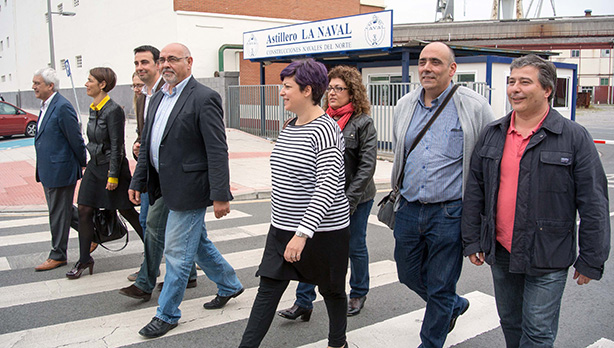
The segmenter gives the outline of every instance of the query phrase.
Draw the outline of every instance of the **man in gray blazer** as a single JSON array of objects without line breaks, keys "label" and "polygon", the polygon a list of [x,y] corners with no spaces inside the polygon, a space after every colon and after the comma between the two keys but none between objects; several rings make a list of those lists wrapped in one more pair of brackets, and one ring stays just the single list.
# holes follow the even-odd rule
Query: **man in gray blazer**
[{"label": "man in gray blazer", "polygon": [[146,187],[152,204],[158,199],[163,199],[170,211],[167,219],[165,242],[166,273],[163,288],[158,301],[159,305],[156,315],[138,334],[150,338],[162,336],[175,327],[181,315],[179,306],[183,298],[190,270],[195,261],[218,287],[218,295],[211,301],[203,305],[207,309],[221,309],[230,299],[243,293],[243,287],[232,268],[208,238],[204,220],[207,207],[212,205],[217,219],[229,214],[232,196],[230,192],[228,154],[220,94],[196,81],[191,75],[193,59],[188,48],[182,44],[174,43],[166,46],[160,53],[159,68],[166,83],[160,93],[155,94],[151,99],[144,129],[138,163],[130,186],[129,195],[134,204],[140,203],[140,194]]},{"label": "man in gray blazer", "polygon": [[[461,217],[463,192],[471,154],[480,132],[495,117],[486,98],[467,88],[459,87],[454,93],[452,80],[456,70],[454,52],[445,44],[437,42],[426,45],[419,56],[418,67],[421,87],[398,100],[394,115],[394,131],[393,138],[395,154],[392,176],[393,184],[403,175],[400,191],[395,207],[395,257],[399,280],[425,300],[427,304],[420,335],[423,348],[442,347],[448,334],[454,327],[457,318],[468,310],[469,301],[456,293],[456,284],[460,276],[462,264]],[[454,94],[414,149],[406,156],[417,136],[450,93]]]},{"label": "man in gray blazer", "polygon": [[78,215],[74,212],[73,200],[76,183],[82,176],[82,167],[86,167],[86,149],[76,113],[70,102],[58,93],[59,87],[59,80],[55,70],[47,68],[38,71],[34,74],[32,87],[37,98],[42,100],[41,109],[35,139],[36,161],[36,180],[42,183],[49,211],[52,249],[47,260],[35,268],[36,272],[53,269],[67,264],[67,246],[71,221],[76,227]]}]

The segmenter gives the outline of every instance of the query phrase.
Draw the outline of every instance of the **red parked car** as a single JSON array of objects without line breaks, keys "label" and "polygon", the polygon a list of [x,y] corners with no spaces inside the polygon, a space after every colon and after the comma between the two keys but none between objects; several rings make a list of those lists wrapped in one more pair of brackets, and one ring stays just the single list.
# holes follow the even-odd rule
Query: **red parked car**
[{"label": "red parked car", "polygon": [[27,112],[22,109],[4,101],[0,101],[0,135],[4,138],[8,138],[18,134],[23,134],[27,137],[31,137],[35,136],[37,126],[38,116]]}]

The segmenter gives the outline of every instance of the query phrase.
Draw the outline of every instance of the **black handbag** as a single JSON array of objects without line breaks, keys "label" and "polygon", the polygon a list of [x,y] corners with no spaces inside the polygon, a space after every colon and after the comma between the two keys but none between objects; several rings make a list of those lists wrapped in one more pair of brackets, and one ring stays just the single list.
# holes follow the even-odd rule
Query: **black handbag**
[{"label": "black handbag", "polygon": [[[387,195],[378,203],[379,209],[377,215],[379,221],[387,225],[390,229],[394,229],[395,221],[395,217],[394,206],[400,191],[400,187],[402,184],[404,177],[404,171],[401,167],[401,173],[397,181],[388,195]],[[428,122],[417,136],[409,149],[404,156],[403,166],[404,166],[409,155],[421,140],[429,128],[445,107],[458,87],[458,85],[454,85],[451,90]]]},{"label": "black handbag", "polygon": [[[128,245],[128,231],[125,223],[121,217],[118,214],[116,210],[96,209],[94,213],[93,221],[94,223],[94,231],[93,242],[99,244],[104,248],[111,251],[121,251]],[[115,250],[107,248],[104,243],[120,239],[125,236],[126,240],[124,246],[119,249]]]}]

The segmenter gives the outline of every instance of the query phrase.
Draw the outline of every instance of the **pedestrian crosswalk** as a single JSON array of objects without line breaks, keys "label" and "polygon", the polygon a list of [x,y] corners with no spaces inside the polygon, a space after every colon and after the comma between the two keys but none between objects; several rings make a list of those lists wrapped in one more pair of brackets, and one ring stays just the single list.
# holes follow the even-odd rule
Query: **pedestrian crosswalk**
[{"label": "pedestrian crosswalk", "polygon": [[[62,275],[68,269],[35,273],[33,267],[47,254],[49,245],[48,218],[45,214],[22,216],[0,216],[0,347],[120,347],[145,343],[153,347],[195,346],[195,337],[200,337],[199,346],[220,348],[237,347],[257,291],[257,280],[253,276],[262,256],[264,241],[269,225],[264,216],[234,208],[231,214],[219,222],[209,213],[206,217],[209,238],[218,245],[227,261],[235,268],[246,288],[245,293],[229,302],[223,310],[205,311],[201,305],[215,297],[215,289],[199,270],[199,287],[186,293],[186,299],[181,303],[182,316],[179,326],[158,340],[145,340],[136,333],[155,315],[156,301],[142,302],[119,295],[116,290],[131,284],[125,277],[139,267],[133,262],[141,257],[143,246],[138,238],[130,242],[127,248],[117,253],[99,249],[93,255],[96,261],[93,275],[87,275],[78,280],[69,280]],[[413,296],[406,288],[399,284],[393,259],[391,255],[386,258],[376,258],[370,262],[370,299],[362,314],[349,320],[348,341],[350,347],[416,347],[420,344],[419,333],[425,305],[414,297],[415,306],[407,305],[400,314],[382,316],[368,316],[379,311],[377,296],[390,297],[398,295],[398,289],[403,289],[404,296]],[[499,327],[494,298],[491,294],[476,290],[462,294],[472,302],[469,311],[458,320],[455,330],[447,337],[446,348],[468,342]],[[319,294],[314,305],[321,311],[307,325],[276,318],[269,335],[287,336],[298,335],[301,339],[295,344],[286,343],[282,347],[319,348],[326,347],[326,317],[321,298]],[[291,307],[295,297],[296,282],[292,282],[278,308]],[[390,239],[391,231],[381,225],[373,215],[369,218],[370,228]],[[606,337],[591,343],[590,348],[614,348],[614,343]],[[69,255],[78,255],[77,233],[72,231]],[[62,306],[73,305],[87,308],[77,314]],[[87,310],[88,303],[94,308],[104,308],[106,302],[110,310]],[[210,335],[211,330],[226,336],[213,339]],[[162,281],[165,271],[164,262],[160,268]],[[498,345],[477,345],[475,347],[495,347]],[[263,343],[263,347],[279,347]],[[323,326],[317,321],[325,321]]]}]

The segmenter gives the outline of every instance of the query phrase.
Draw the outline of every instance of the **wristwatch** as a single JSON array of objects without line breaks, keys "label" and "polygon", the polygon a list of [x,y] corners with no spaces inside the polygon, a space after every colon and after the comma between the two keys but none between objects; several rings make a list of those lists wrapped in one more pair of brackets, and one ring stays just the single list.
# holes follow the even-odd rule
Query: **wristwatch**
[{"label": "wristwatch", "polygon": [[306,234],[302,232],[298,231],[297,232],[296,230],[295,235],[299,237],[309,238],[309,235]]}]

